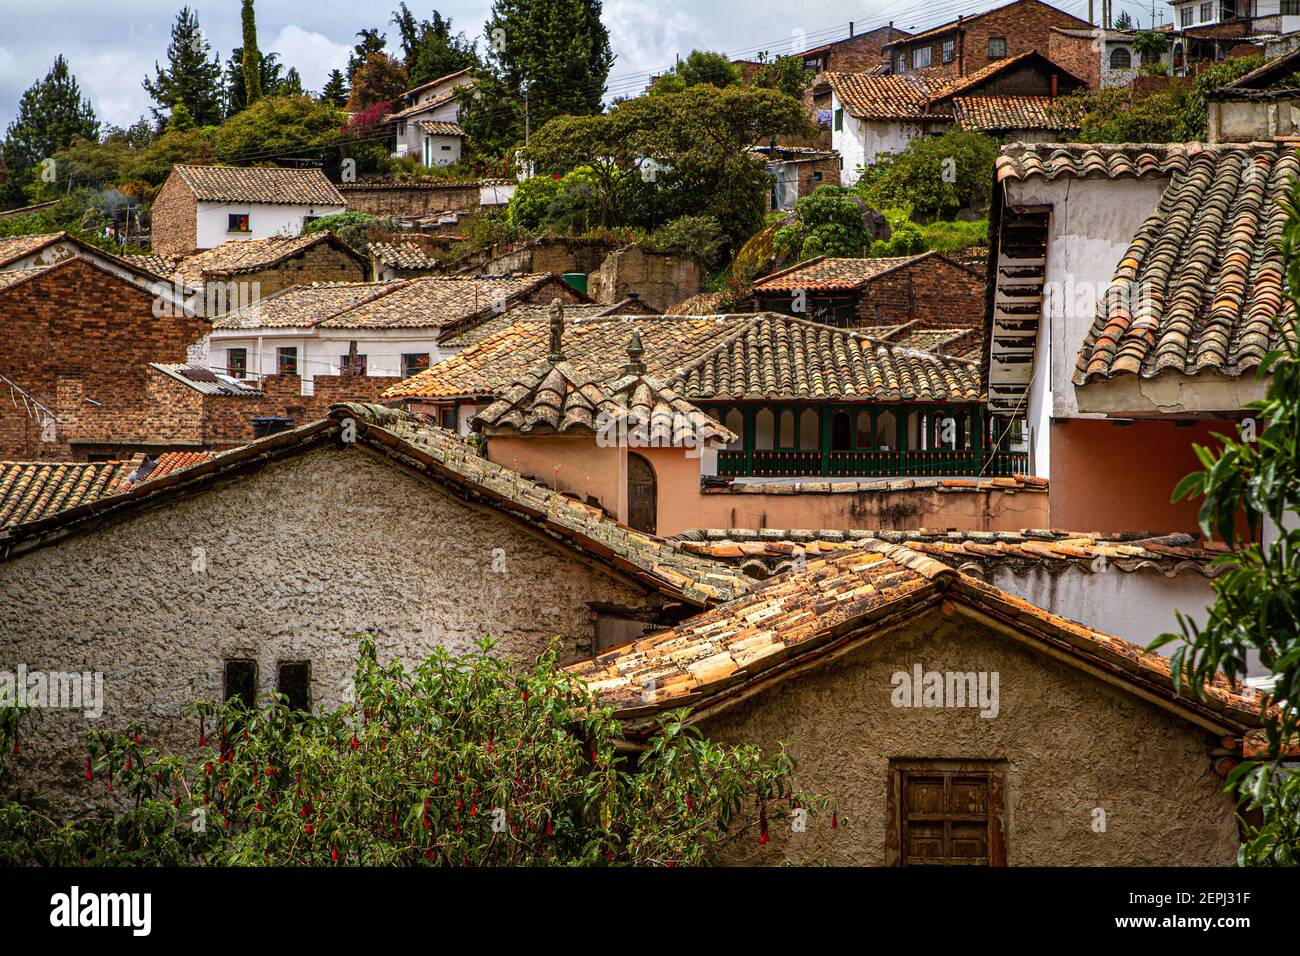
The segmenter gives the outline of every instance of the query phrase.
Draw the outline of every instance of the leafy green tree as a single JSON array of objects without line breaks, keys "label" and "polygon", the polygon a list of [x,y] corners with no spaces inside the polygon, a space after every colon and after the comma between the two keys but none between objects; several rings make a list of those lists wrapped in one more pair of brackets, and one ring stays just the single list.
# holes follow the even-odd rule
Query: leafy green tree
[{"label": "leafy green tree", "polygon": [[242,26],[242,67],[244,86],[244,103],[246,107],[255,103],[263,94],[261,75],[262,63],[257,41],[254,0],[242,0],[241,20]]},{"label": "leafy green tree", "polygon": [[197,13],[184,6],[179,12],[172,27],[166,69],[155,62],[154,79],[145,78],[142,84],[155,103],[151,111],[159,129],[167,127],[168,119],[178,101],[183,105],[193,124],[200,126],[217,125],[223,117],[223,95],[220,60],[214,53],[209,60],[210,47],[199,24]]},{"label": "leafy green tree", "polygon": [[869,206],[849,188],[824,184],[796,202],[792,222],[778,230],[774,237],[774,250],[781,261],[799,261],[821,255],[836,257],[868,257],[876,232],[870,223]]},{"label": "leafy green tree", "polygon": [[559,179],[548,176],[537,175],[526,179],[519,183],[507,206],[507,216],[510,223],[517,228],[528,231],[534,231],[540,228],[546,217],[547,210],[559,191]]},{"label": "leafy green tree", "polygon": [[356,71],[352,79],[347,109],[351,112],[358,112],[377,103],[397,104],[408,87],[407,71],[401,62],[383,53],[373,53],[368,56],[364,65]]},{"label": "leafy green tree", "polygon": [[1129,31],[1133,29],[1133,21],[1131,16],[1127,10],[1121,10],[1114,20],[1114,29],[1121,31]]},{"label": "leafy green tree", "polygon": [[386,47],[386,40],[381,29],[363,29],[355,35],[360,39],[354,46],[347,68],[347,79],[350,85],[356,73],[364,64],[371,54],[383,52]]},{"label": "leafy green tree", "polygon": [[319,99],[323,102],[341,108],[346,105],[349,94],[348,85],[341,71],[335,68],[330,73],[326,83],[321,91]]},{"label": "leafy green tree", "polygon": [[554,117],[569,115],[592,115],[601,112],[606,80],[613,62],[608,33],[600,18],[602,6],[600,0],[495,0],[484,31],[488,42],[485,62],[475,73],[475,87],[462,94],[462,126],[480,151],[494,156],[505,153],[526,140],[526,130],[537,130]]},{"label": "leafy green tree", "polygon": [[1140,59],[1144,72],[1151,73],[1167,51],[1169,42],[1168,33],[1147,30],[1137,32],[1134,37],[1133,47]]},{"label": "leafy green tree", "polygon": [[343,122],[343,114],[335,108],[305,96],[293,97],[267,96],[230,119],[217,130],[213,144],[217,160],[232,163],[266,161],[277,156],[309,155],[331,149],[338,138]]},{"label": "leafy green tree", "polygon": [[999,152],[998,141],[977,133],[951,128],[941,136],[914,138],[901,153],[866,169],[856,189],[875,208],[908,207],[920,221],[951,217],[963,209],[983,210],[988,206],[994,166]]},{"label": "leafy green tree", "polygon": [[807,88],[816,72],[807,66],[801,56],[783,56],[773,59],[765,52],[759,54],[758,58],[761,65],[750,81],[751,85],[777,90],[796,99],[802,99]]},{"label": "leafy green tree", "polygon": [[275,91],[275,95],[286,96],[301,96],[306,95],[299,72],[296,67],[290,67],[286,72],[284,78]]},{"label": "leafy green tree", "polygon": [[[113,788],[126,806],[62,820],[37,802],[9,798],[0,804],[0,863],[7,865],[384,865],[388,866],[695,865],[715,862],[729,844],[760,841],[797,806],[816,811],[793,787],[793,761],[781,750],[767,759],[757,747],[712,744],[674,712],[635,763],[619,752],[620,726],[579,681],[556,667],[553,654],[522,670],[490,655],[490,641],[463,659],[439,652],[413,668],[378,662],[373,641],[365,641],[354,677],[355,701],[328,712],[294,713],[281,695],[268,695],[255,705],[199,703],[192,708],[197,747],[178,754],[154,746],[137,726],[88,734],[88,788]],[[22,760],[20,713],[0,710],[0,775]]]},{"label": "leafy green tree", "polygon": [[466,38],[463,32],[452,33],[452,19],[443,17],[437,10],[432,11],[432,19],[418,20],[403,1],[393,15],[392,23],[398,27],[403,53],[403,61],[408,73],[409,83],[413,87],[478,65],[476,44]]},{"label": "leafy green tree", "polygon": [[[233,50],[227,63],[225,72],[226,112],[227,118],[234,116],[247,107],[243,49],[240,47]],[[260,55],[260,84],[263,95],[277,95],[283,80],[283,66],[279,61],[279,55],[274,52]]]},{"label": "leafy green tree", "polygon": [[723,53],[697,50],[692,51],[687,58],[678,60],[671,71],[656,80],[649,92],[653,94],[680,92],[689,87],[704,83],[720,88],[740,84],[743,72]]},{"label": "leafy green tree", "polygon": [[[1297,343],[1296,313],[1278,309],[1275,319],[1282,346],[1266,356],[1258,374],[1270,376],[1265,398],[1248,406],[1249,416],[1235,438],[1218,435],[1219,449],[1193,446],[1205,470],[1188,475],[1174,490],[1174,499],[1200,499],[1200,530],[1232,545],[1232,553],[1219,560],[1228,568],[1211,583],[1217,599],[1200,627],[1189,617],[1179,616],[1180,634],[1166,634],[1153,643],[1153,649],[1182,639],[1171,655],[1174,679],[1189,678],[1195,694],[1204,697],[1204,684],[1221,671],[1234,681],[1246,677],[1248,655],[1254,652],[1274,676],[1270,710],[1265,710],[1263,752],[1239,764],[1226,780],[1244,810],[1257,812],[1261,822],[1248,824],[1237,858],[1242,865],[1294,865],[1300,861],[1300,775],[1284,764],[1289,753],[1294,760],[1300,716],[1300,347]],[[1293,307],[1300,306],[1300,188],[1295,188],[1282,204],[1288,216],[1282,238],[1287,294]]]},{"label": "leafy green tree", "polygon": [[79,137],[89,140],[97,140],[100,126],[90,102],[82,97],[81,90],[64,57],[59,54],[44,79],[31,86],[20,98],[16,117],[8,128],[0,154],[8,171],[4,186],[6,204],[21,205],[24,199],[24,188],[34,180],[36,166]]},{"label": "leafy green tree", "polygon": [[353,211],[324,216],[307,223],[302,230],[303,234],[312,234],[330,232],[355,249],[364,251],[367,247],[369,231],[376,229],[397,229],[395,221],[382,219],[363,213]]}]

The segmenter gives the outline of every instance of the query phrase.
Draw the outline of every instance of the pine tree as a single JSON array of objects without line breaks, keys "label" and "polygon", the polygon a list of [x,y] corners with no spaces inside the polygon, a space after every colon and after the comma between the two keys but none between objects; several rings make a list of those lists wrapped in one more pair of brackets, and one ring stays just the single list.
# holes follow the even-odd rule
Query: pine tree
[{"label": "pine tree", "polygon": [[90,102],[83,98],[78,84],[63,56],[59,55],[44,79],[34,84],[21,96],[16,117],[8,128],[3,146],[3,162],[9,173],[4,187],[6,200],[22,200],[22,188],[32,181],[35,167],[78,137],[93,141],[98,139],[100,126]]},{"label": "pine tree", "polygon": [[168,65],[165,70],[156,61],[154,79],[145,78],[142,85],[157,105],[150,109],[159,128],[164,127],[175,102],[183,103],[195,124],[202,126],[218,124],[222,118],[221,66],[216,54],[209,60],[210,45],[205,38],[196,13],[184,6],[177,15],[171,31],[171,42],[168,48]]},{"label": "pine tree", "polygon": [[287,71],[283,79],[275,90],[275,95],[282,96],[301,96],[305,94],[298,68],[291,67]]},{"label": "pine tree", "polygon": [[365,63],[370,54],[374,53],[383,52],[386,46],[386,41],[380,29],[364,29],[355,34],[361,40],[356,44],[350,57],[347,69],[347,79],[350,85],[356,73]]},{"label": "pine tree", "polygon": [[319,98],[322,101],[342,108],[348,101],[348,85],[341,71],[336,69],[331,72],[325,85],[322,89]]},{"label": "pine tree", "polygon": [[[226,97],[226,117],[228,118],[240,112],[247,107],[243,47],[236,47],[227,63],[225,75]],[[280,87],[284,81],[283,67],[276,52],[260,55],[259,81],[263,96],[278,95]]]},{"label": "pine tree", "polygon": [[261,70],[262,62],[257,43],[255,15],[253,0],[242,0],[242,11],[241,15],[243,36],[242,61],[245,96],[244,100],[245,106],[254,103],[263,95],[263,87],[261,81]]},{"label": "pine tree", "polygon": [[394,13],[392,23],[398,28],[403,52],[403,60],[412,87],[478,65],[476,45],[465,37],[464,32],[452,34],[452,21],[434,10],[430,20],[417,21],[404,1]]},{"label": "pine tree", "polygon": [[1133,23],[1132,18],[1127,10],[1121,10],[1114,22],[1114,29],[1121,31],[1129,31],[1133,29]]},{"label": "pine tree", "polygon": [[462,114],[462,124],[483,150],[503,152],[525,141],[525,124],[535,131],[548,120],[559,115],[590,115],[600,113],[608,75],[614,59],[607,30],[601,21],[601,0],[495,0],[485,31],[488,41],[486,65],[477,72],[474,96]]}]

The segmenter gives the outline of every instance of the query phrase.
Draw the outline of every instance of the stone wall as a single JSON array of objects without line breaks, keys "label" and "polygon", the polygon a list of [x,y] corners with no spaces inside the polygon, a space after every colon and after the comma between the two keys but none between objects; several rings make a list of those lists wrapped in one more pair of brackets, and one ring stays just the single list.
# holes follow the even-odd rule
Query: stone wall
[{"label": "stone wall", "polygon": [[359,633],[375,634],[380,658],[417,662],[438,646],[465,655],[484,634],[500,639],[497,653],[521,659],[538,654],[558,635],[566,662],[591,653],[596,617],[590,602],[638,608],[648,602],[644,592],[497,512],[469,505],[442,488],[356,446],[321,448],[265,466],[262,470],[0,563],[0,669],[100,671],[104,675],[105,715],[94,722],[72,711],[42,710],[39,729],[22,741],[21,778],[63,804],[83,799],[81,730],[140,720],[149,745],[193,747],[198,727],[178,714],[191,700],[221,697],[224,659],[254,659],[258,665],[259,693],[273,689],[279,661],[310,661],[314,707],[337,707],[350,682]]},{"label": "stone wall", "polygon": [[[240,283],[258,283],[258,295],[264,298],[293,285],[330,282],[364,282],[370,278],[369,268],[364,259],[353,256],[328,242],[320,242],[272,266],[253,272],[240,273],[236,278]],[[219,283],[229,281],[219,276],[209,281]]]},{"label": "stone wall", "polygon": [[620,301],[630,293],[637,293],[644,302],[662,312],[674,304],[699,292],[702,275],[700,265],[693,258],[645,252],[635,245],[630,245],[609,255],[597,270],[589,276],[588,294],[598,303],[614,303]]},{"label": "stone wall", "polygon": [[429,215],[444,212],[477,210],[479,206],[479,187],[477,183],[363,183],[341,184],[337,187],[344,198],[348,211],[360,212],[382,218]]},{"label": "stone wall", "polygon": [[[924,615],[837,659],[790,678],[705,721],[702,728],[713,739],[728,743],[752,743],[774,751],[780,741],[790,741],[800,787],[831,800],[839,826],[830,828],[830,814],[810,819],[806,833],[793,834],[787,824],[774,826],[766,848],[751,839],[732,848],[732,862],[774,864],[785,858],[841,865],[882,866],[886,860],[888,763],[894,759],[998,760],[1005,769],[1005,828],[1007,864],[1029,866],[1229,866],[1238,843],[1232,803],[1210,764],[1210,733],[1134,695],[951,611]],[[911,670],[917,662],[926,670],[998,673],[998,716],[985,719],[972,709],[894,707],[892,673]],[[1104,833],[1095,829],[1099,809],[1104,815]]]},{"label": "stone wall", "polygon": [[197,201],[193,193],[174,170],[160,189],[153,202],[150,210],[152,251],[157,254],[187,254],[197,249]]}]

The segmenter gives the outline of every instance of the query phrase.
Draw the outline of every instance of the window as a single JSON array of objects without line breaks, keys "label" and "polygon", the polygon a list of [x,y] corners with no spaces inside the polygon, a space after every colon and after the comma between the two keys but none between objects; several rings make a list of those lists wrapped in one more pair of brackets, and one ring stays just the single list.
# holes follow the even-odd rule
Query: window
[{"label": "window", "polygon": [[791,449],[795,447],[795,412],[790,409],[784,409],[779,416],[778,447]]},{"label": "window", "polygon": [[855,420],[855,447],[859,449],[869,449],[873,448],[870,412],[863,410],[857,413]]},{"label": "window", "polygon": [[992,61],[1006,57],[1006,42],[1005,38],[999,37],[990,37],[988,43],[988,58]]},{"label": "window", "polygon": [[844,112],[843,108],[837,108],[834,113],[834,130],[839,131],[843,130],[843,116]]},{"label": "window", "polygon": [[799,421],[799,447],[803,450],[817,450],[821,448],[820,424],[820,417],[816,409],[808,408],[801,413]]},{"label": "window", "polygon": [[456,406],[446,406],[440,410],[440,421],[443,428],[453,432],[457,430],[457,410]]},{"label": "window", "polygon": [[[814,182],[823,182],[823,177],[821,171],[814,171],[812,174],[812,178]],[[1300,0],[1296,0],[1297,3],[1300,3]]]},{"label": "window", "polygon": [[403,353],[402,358],[402,378],[409,378],[430,367],[430,353],[425,353]]},{"label": "window", "polygon": [[287,698],[291,709],[297,711],[310,712],[312,708],[310,662],[280,662],[278,669],[277,691]]},{"label": "window", "polygon": [[901,866],[1005,866],[1006,854],[1004,827],[1004,763],[992,761],[946,760],[907,761],[891,760],[886,864]]},{"label": "window", "polygon": [[949,63],[953,61],[955,53],[955,41],[951,40],[945,40],[942,46],[942,63]]},{"label": "window", "polygon": [[247,373],[247,348],[228,348],[227,353],[227,374],[235,378],[245,378]]},{"label": "window", "polygon": [[250,217],[248,213],[242,214],[228,214],[228,226],[227,231],[234,233],[247,233],[251,231],[250,226]]},{"label": "window", "polygon": [[1193,24],[1193,17],[1194,9],[1191,5],[1179,9],[1179,21],[1181,27],[1187,27]]},{"label": "window", "polygon": [[297,347],[279,347],[277,350],[277,373],[283,375],[292,375],[297,374],[298,368]]},{"label": "window", "polygon": [[726,412],[723,422],[726,428],[737,436],[737,442],[727,447],[736,450],[744,448],[744,415],[741,409],[733,407]]},{"label": "window", "polygon": [[1300,0],[1281,0],[1280,13],[1285,16],[1293,16],[1300,15]]},{"label": "window", "polygon": [[770,450],[774,448],[775,440],[775,417],[773,411],[769,408],[761,408],[755,416],[755,438],[754,449],[759,450]]},{"label": "window", "polygon": [[1129,69],[1131,66],[1131,56],[1128,50],[1122,47],[1116,47],[1111,52],[1109,60],[1111,69],[1120,70]]},{"label": "window", "polygon": [[906,54],[901,53],[896,57],[895,66],[895,72],[900,74],[906,71]]},{"label": "window", "polygon": [[340,356],[339,365],[341,374],[351,374],[361,376],[367,375],[367,357],[364,353],[355,355],[355,363],[349,373],[349,356],[345,354]]},{"label": "window", "polygon": [[916,49],[913,53],[913,68],[918,69],[931,66],[932,48],[928,46],[920,48]]},{"label": "window", "polygon": [[257,694],[257,666],[255,661],[242,659],[232,659],[225,662],[224,701],[238,700],[246,708],[255,707]]},{"label": "window", "polygon": [[884,451],[898,451],[897,430],[897,421],[894,411],[885,411],[877,416],[876,423],[876,436],[875,447]]},{"label": "window", "polygon": [[837,411],[832,414],[831,425],[831,451],[847,451],[851,449],[851,419],[848,411]]},{"label": "window", "polygon": [[1213,2],[1205,2],[1200,5],[1199,12],[1200,22],[1210,22],[1213,18]]}]

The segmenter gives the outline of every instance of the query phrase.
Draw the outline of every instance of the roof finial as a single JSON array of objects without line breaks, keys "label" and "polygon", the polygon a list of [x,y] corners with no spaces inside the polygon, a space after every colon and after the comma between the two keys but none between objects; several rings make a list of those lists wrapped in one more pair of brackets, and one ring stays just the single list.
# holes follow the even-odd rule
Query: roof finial
[{"label": "roof finial", "polygon": [[645,350],[642,343],[639,328],[634,328],[627,345],[628,362],[623,370],[625,375],[641,375],[645,373],[647,367],[642,359]]},{"label": "roof finial", "polygon": [[562,340],[564,328],[563,303],[558,297],[553,300],[551,307],[550,330],[550,342],[548,360],[553,363],[561,362],[565,358],[562,347]]}]

